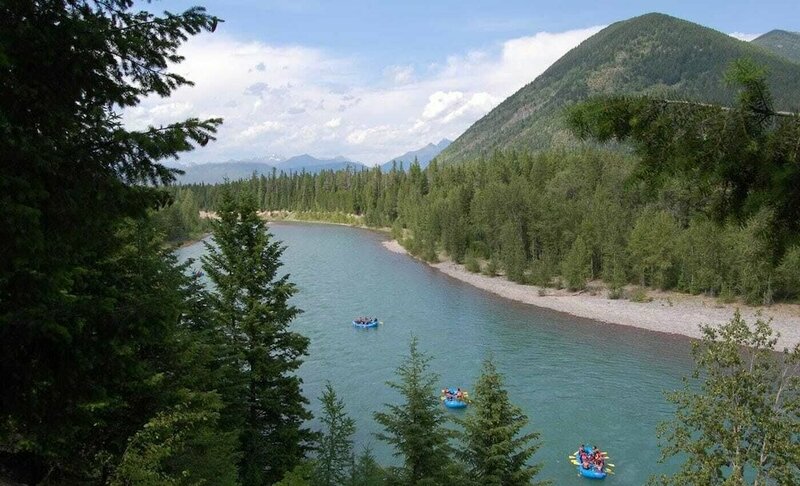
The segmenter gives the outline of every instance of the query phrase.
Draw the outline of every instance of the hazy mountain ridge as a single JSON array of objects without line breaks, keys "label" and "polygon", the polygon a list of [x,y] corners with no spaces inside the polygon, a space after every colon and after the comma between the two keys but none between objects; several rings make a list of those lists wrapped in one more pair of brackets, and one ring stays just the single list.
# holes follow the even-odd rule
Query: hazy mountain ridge
[{"label": "hazy mountain ridge", "polygon": [[446,138],[435,144],[431,143],[419,149],[407,152],[400,156],[396,157],[380,166],[382,171],[386,172],[392,169],[393,165],[396,163],[399,169],[401,162],[404,170],[407,170],[416,158],[422,168],[426,168],[430,161],[449,146],[453,142]]},{"label": "hazy mountain ridge", "polygon": [[767,51],[763,47],[738,40],[715,30],[662,14],[648,14],[610,25],[571,50],[532,82],[519,90],[474,124],[436,158],[440,163],[456,162],[491,154],[495,150],[535,150],[578,143],[564,125],[563,112],[565,107],[594,95],[613,94],[657,94],[661,96],[728,104],[733,102],[735,92],[725,87],[724,75],[730,64],[736,59],[748,57],[767,68],[776,106],[779,110],[800,108],[800,65]]},{"label": "hazy mountain ridge", "polygon": [[287,172],[299,172],[304,170],[307,172],[318,172],[322,170],[340,170],[348,167],[357,169],[366,168],[364,164],[349,159],[342,156],[338,156],[330,159],[322,159],[314,157],[308,154],[297,155],[275,165],[277,169]]},{"label": "hazy mountain ridge", "polygon": [[753,40],[752,43],[763,47],[778,55],[795,62],[800,63],[800,33],[775,29]]},{"label": "hazy mountain ridge", "polygon": [[175,167],[185,172],[177,177],[177,183],[182,184],[197,184],[201,183],[210,184],[214,184],[223,182],[227,179],[233,181],[251,177],[254,173],[258,175],[264,175],[268,174],[272,171],[274,166],[266,162],[255,160],[256,161],[247,160],[243,161],[232,161],[216,163],[210,163]]},{"label": "hazy mountain ridge", "polygon": [[338,170],[349,168],[360,170],[367,167],[365,165],[340,156],[330,159],[320,159],[307,154],[303,154],[283,160],[275,156],[242,160],[233,160],[225,162],[190,165],[175,164],[175,168],[183,170],[184,174],[177,177],[177,183],[182,184],[214,184],[223,182],[227,179],[232,181],[250,178],[253,174],[259,175],[269,175],[274,170],[278,172],[303,172],[315,173],[325,170]]}]

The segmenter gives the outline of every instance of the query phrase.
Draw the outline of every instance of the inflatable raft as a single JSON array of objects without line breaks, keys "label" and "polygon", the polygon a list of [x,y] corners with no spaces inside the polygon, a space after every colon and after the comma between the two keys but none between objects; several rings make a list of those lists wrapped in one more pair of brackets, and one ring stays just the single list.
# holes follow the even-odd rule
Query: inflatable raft
[{"label": "inflatable raft", "polygon": [[360,328],[373,328],[378,326],[379,322],[377,318],[375,318],[369,321],[361,322],[354,320],[352,322],[353,326]]},{"label": "inflatable raft", "polygon": [[[607,474],[605,466],[602,471],[598,471],[593,465],[588,469],[584,469],[580,463],[579,454],[576,450],[575,456],[577,464],[577,469],[580,475],[585,478],[594,479],[606,479],[608,472]],[[593,447],[585,446],[586,452],[591,456],[593,453]]]},{"label": "inflatable raft", "polygon": [[445,393],[440,397],[445,407],[452,409],[461,409],[465,408],[468,404],[468,393],[462,390],[462,399],[454,398],[458,390],[454,388],[447,389],[452,397],[453,398],[448,398]]}]

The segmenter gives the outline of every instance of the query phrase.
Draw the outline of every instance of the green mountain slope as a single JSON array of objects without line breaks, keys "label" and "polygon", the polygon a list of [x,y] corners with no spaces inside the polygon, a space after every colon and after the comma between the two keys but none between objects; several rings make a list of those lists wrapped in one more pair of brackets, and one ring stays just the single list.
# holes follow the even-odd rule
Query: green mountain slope
[{"label": "green mountain slope", "polygon": [[783,57],[796,62],[800,62],[800,33],[781,30],[773,30],[753,40],[752,43],[763,47]]},{"label": "green mountain slope", "polygon": [[593,95],[608,94],[655,94],[667,97],[712,102],[731,103],[735,94],[724,86],[724,74],[731,62],[739,58],[748,57],[767,67],[777,108],[786,110],[800,108],[800,66],[765,50],[761,47],[740,41],[718,31],[662,14],[649,14],[611,25],[574,48],[533,81],[508,98],[472,126],[436,158],[439,162],[450,163],[486,155],[497,149],[532,150],[576,143],[565,127],[562,113],[565,107]]}]

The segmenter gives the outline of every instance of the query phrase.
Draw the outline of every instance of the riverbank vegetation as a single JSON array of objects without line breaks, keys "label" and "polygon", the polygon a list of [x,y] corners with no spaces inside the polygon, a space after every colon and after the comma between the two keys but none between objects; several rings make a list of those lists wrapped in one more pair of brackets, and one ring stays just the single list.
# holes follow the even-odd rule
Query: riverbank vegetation
[{"label": "riverbank vegetation", "polygon": [[744,61],[733,68],[730,81],[740,87],[740,104],[733,108],[641,98],[595,99],[571,110],[570,121],[577,135],[599,139],[633,140],[634,153],[590,148],[529,154],[499,152],[487,159],[439,167],[435,160],[423,171],[415,164],[408,172],[379,170],[278,174],[215,186],[188,186],[204,209],[216,207],[221,191],[245,189],[257,194],[261,209],[361,215],[366,226],[392,227],[392,234],[414,255],[433,262],[444,252],[452,260],[489,271],[500,268],[514,282],[582,289],[593,279],[603,279],[613,292],[630,283],[655,288],[744,300],[747,304],[769,304],[776,300],[793,301],[800,297],[800,168],[797,141],[800,137],[800,116],[773,112],[763,71]]},{"label": "riverbank vegetation", "polygon": [[209,219],[200,217],[200,208],[192,191],[178,187],[169,192],[172,202],[153,212],[153,221],[169,245],[179,245],[185,242],[198,240],[210,231]]}]

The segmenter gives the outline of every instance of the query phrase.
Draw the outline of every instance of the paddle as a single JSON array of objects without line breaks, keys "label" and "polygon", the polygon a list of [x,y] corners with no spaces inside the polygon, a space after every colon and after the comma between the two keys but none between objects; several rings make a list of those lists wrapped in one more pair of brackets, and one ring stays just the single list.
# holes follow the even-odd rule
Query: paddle
[{"label": "paddle", "polygon": [[[606,469],[607,468],[610,468],[617,467],[613,464],[608,463],[604,465]],[[572,459],[571,460],[570,462],[574,465],[581,465],[581,463],[576,460]]]}]

